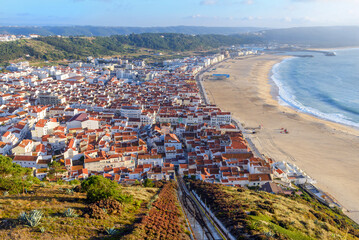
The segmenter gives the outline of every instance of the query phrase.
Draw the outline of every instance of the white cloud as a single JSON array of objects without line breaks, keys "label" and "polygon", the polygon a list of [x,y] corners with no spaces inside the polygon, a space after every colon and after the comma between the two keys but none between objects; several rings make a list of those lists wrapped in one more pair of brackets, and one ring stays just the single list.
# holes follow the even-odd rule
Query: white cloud
[{"label": "white cloud", "polygon": [[197,15],[192,15],[191,18],[196,19],[194,18],[199,18],[203,17],[199,14],[195,14]]},{"label": "white cloud", "polygon": [[249,5],[251,5],[255,2],[252,0],[243,0],[241,3]]},{"label": "white cloud", "polygon": [[214,5],[218,3],[218,1],[216,0],[203,0],[199,3],[202,5]]},{"label": "white cloud", "polygon": [[220,5],[218,4],[224,5],[228,5],[241,4],[250,5],[254,4],[254,0],[203,0],[199,3],[202,5]]}]

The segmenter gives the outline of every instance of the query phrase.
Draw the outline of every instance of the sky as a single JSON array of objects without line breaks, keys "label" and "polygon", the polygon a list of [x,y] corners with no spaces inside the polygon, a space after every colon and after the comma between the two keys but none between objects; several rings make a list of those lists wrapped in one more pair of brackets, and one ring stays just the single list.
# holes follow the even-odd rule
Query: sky
[{"label": "sky", "polygon": [[190,26],[217,26],[240,27],[263,27],[278,28],[304,26],[335,26],[354,25],[359,26],[359,0],[0,0],[0,26],[28,26],[32,25],[47,26],[67,26],[82,25],[105,26],[135,26],[144,27],[185,25]]}]

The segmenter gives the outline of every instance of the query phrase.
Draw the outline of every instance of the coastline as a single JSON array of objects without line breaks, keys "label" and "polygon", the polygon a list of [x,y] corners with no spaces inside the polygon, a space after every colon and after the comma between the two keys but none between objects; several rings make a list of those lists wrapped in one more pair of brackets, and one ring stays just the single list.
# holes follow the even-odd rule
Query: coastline
[{"label": "coastline", "polygon": [[[315,117],[288,106],[281,105],[273,94],[273,88],[270,81],[273,66],[289,56],[264,55],[251,58],[234,60],[230,60],[226,63],[220,64],[217,68],[216,73],[230,73],[230,80],[216,81],[207,80],[203,83],[210,101],[225,110],[232,112],[232,116],[249,127],[264,126],[257,134],[252,136],[252,140],[261,152],[277,161],[286,161],[294,163],[317,181],[320,188],[332,195],[348,210],[347,214],[354,220],[359,222],[359,213],[353,211],[359,211],[359,190],[356,186],[359,182],[356,176],[359,169],[359,154],[357,150],[359,146],[359,131],[351,127]],[[286,134],[279,133],[282,127],[287,128],[290,133]]]},{"label": "coastline", "polygon": [[283,83],[275,76],[274,69],[286,61],[291,61],[297,57],[290,55],[280,55],[285,57],[281,60],[273,65],[271,70],[268,74],[268,81],[271,86],[271,93],[272,97],[279,105],[290,108],[295,111],[302,114],[313,117],[317,120],[323,120],[326,125],[334,124],[338,126],[330,126],[350,133],[354,130],[359,132],[359,124],[345,119],[340,119],[336,121],[330,117],[327,113],[324,113],[317,109],[312,108],[308,108],[302,105],[301,103],[291,102],[291,99],[285,99],[285,97],[280,94],[280,90],[284,90],[285,94],[289,94],[283,89],[280,89],[280,85]]}]

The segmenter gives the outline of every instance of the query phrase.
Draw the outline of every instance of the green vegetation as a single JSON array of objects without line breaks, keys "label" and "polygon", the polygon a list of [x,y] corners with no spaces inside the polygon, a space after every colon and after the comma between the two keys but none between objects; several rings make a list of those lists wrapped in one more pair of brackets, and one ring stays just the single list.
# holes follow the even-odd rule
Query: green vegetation
[{"label": "green vegetation", "polygon": [[74,209],[70,208],[69,208],[65,210],[64,215],[66,217],[78,217],[78,215]]},{"label": "green vegetation", "polygon": [[[75,191],[73,195],[68,195],[66,189],[71,189],[74,187],[65,183],[61,185],[54,183],[49,183],[44,187],[34,184],[31,193],[25,194],[10,194],[6,196],[0,195],[0,239],[8,240],[25,239],[42,239],[46,240],[61,239],[121,239],[132,233],[137,223],[147,214],[149,210],[146,206],[157,193],[159,188],[146,188],[139,186],[122,186],[122,194],[130,195],[134,195],[133,202],[142,202],[139,208],[133,203],[120,203],[117,201],[111,201],[112,205],[106,204],[110,201],[104,200],[99,206],[102,212],[101,218],[92,217],[87,214],[90,205],[88,203],[86,193]],[[27,217],[31,216],[31,212],[35,209],[42,212],[42,217],[34,227],[31,227],[19,217],[23,212],[27,214]],[[108,235],[106,230],[113,229],[114,235]]]},{"label": "green vegetation", "polygon": [[[59,162],[55,160],[48,164],[48,165],[50,169],[47,176],[48,179],[55,180],[57,179],[58,174],[60,174],[66,171],[65,167]],[[62,183],[62,179],[58,179],[58,184],[60,184]]]},{"label": "green vegetation", "polygon": [[117,229],[113,228],[115,227],[109,228],[107,227],[105,230],[108,235],[115,235],[117,233]]},{"label": "green vegetation", "polygon": [[[80,192],[81,186],[76,186],[76,180],[70,183],[62,182],[60,186],[57,182],[41,182],[36,178],[30,177],[31,171],[13,163],[10,158],[0,156],[0,239],[98,239],[102,239],[110,232],[109,239],[118,239],[131,234],[135,228],[135,224],[141,221],[149,210],[146,206],[158,195],[159,188],[145,188],[141,186],[121,186],[114,182],[101,176],[91,177],[82,183],[84,192]],[[28,191],[22,190],[25,185]]]},{"label": "green vegetation", "polygon": [[149,179],[145,179],[143,185],[145,187],[154,187],[154,185],[153,181]]},{"label": "green vegetation", "polygon": [[0,155],[0,189],[7,192],[11,194],[24,192],[28,190],[35,184],[41,183],[39,179],[32,176],[32,170],[30,169],[24,168],[17,164],[12,162],[11,158]]},{"label": "green vegetation", "polygon": [[25,224],[31,227],[35,227],[39,225],[43,215],[43,212],[40,210],[33,210],[29,212],[22,212],[19,216],[19,220]]},{"label": "green vegetation", "polygon": [[359,225],[346,216],[339,210],[330,208],[309,197],[307,194],[300,195],[276,195],[261,191],[256,191],[233,187],[227,187],[217,184],[210,184],[199,181],[195,181],[189,180],[191,188],[196,191],[212,210],[217,217],[231,232],[236,237],[242,239],[291,239],[295,240],[326,239],[359,239]]},{"label": "green vegetation", "polygon": [[81,183],[82,192],[83,191],[87,193],[87,199],[89,203],[93,203],[98,201],[107,199],[111,198],[118,201],[130,203],[133,199],[132,195],[124,194],[123,195],[121,190],[120,185],[113,181],[102,176],[91,176],[86,180]]},{"label": "green vegetation", "polygon": [[144,33],[142,34],[118,35],[107,37],[40,37],[36,39],[0,43],[0,62],[24,58],[32,60],[46,60],[53,61],[67,59],[83,59],[88,56],[92,56],[97,57],[102,56],[106,56],[135,54],[141,51],[142,48],[163,51],[176,51],[174,52],[211,50],[223,46],[227,46],[235,44],[252,43],[262,42],[260,38],[253,35],[216,35],[212,34],[206,35],[190,35],[170,33]]}]

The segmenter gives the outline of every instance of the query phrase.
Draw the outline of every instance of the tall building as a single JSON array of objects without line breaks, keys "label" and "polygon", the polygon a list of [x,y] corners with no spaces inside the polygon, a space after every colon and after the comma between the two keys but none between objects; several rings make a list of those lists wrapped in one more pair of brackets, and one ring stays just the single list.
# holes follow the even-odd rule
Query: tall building
[{"label": "tall building", "polygon": [[44,94],[40,94],[38,97],[38,104],[43,105],[56,105],[64,103],[66,99],[61,95]]}]

